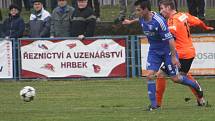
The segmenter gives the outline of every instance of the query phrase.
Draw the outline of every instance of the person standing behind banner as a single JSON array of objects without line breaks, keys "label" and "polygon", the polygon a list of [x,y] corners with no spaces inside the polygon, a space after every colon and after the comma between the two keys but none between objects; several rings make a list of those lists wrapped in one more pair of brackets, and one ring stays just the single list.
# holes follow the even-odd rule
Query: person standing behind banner
[{"label": "person standing behind banner", "polygon": [[22,17],[20,17],[20,13],[21,9],[15,4],[11,4],[9,7],[9,17],[4,20],[2,30],[4,31],[2,31],[4,39],[5,38],[21,38],[23,35],[23,33],[25,29],[25,25],[24,21]]},{"label": "person standing behind banner", "polygon": [[72,18],[74,10],[74,8],[67,5],[67,0],[58,0],[58,7],[56,7],[53,11],[51,18],[51,37],[70,37],[71,35],[71,26]]},{"label": "person standing behind banner", "polygon": [[88,6],[92,8],[93,9],[95,13],[96,19],[97,22],[101,21],[100,18],[100,4],[99,0],[88,0]]},{"label": "person standing behind banner", "polygon": [[0,10],[0,20],[1,22],[3,18],[2,15],[1,8]]},{"label": "person standing behind banner", "polygon": [[73,16],[72,27],[71,26],[72,32],[72,37],[80,37],[78,38],[83,39],[85,37],[90,37],[94,36],[95,29],[96,23],[96,15],[95,17],[93,9],[87,6],[87,4],[88,0],[77,0],[77,3],[78,5],[75,9]]},{"label": "person standing behind banner", "polygon": [[50,31],[51,21],[51,17],[50,13],[43,8],[43,4],[41,0],[34,0],[33,3],[33,11],[30,16],[29,27],[30,25],[30,37],[35,38],[46,37],[50,37]]},{"label": "person standing behind banner", "polygon": [[188,8],[190,14],[197,17],[202,20],[205,20],[205,0],[187,0],[187,4]]},{"label": "person standing behind banner", "polygon": [[[119,0],[119,4],[120,10],[118,17],[114,20],[114,23],[118,23],[124,21],[125,17],[126,19],[127,8],[126,4],[126,0]],[[136,0],[131,0],[130,7],[130,14],[128,18],[131,19],[135,19],[136,17],[135,12],[135,8],[134,4]]]},{"label": "person standing behind banner", "polygon": [[[2,25],[0,25],[0,37],[2,37]],[[0,11],[0,21],[2,21],[2,17],[1,8]]]},{"label": "person standing behind banner", "polygon": [[[88,7],[92,8],[95,13],[96,18],[97,22],[98,22],[102,21],[100,19],[100,4],[99,0],[88,0],[87,5]],[[72,5],[74,8],[78,7],[77,2],[79,0],[72,0]]]},{"label": "person standing behind banner", "polygon": [[51,0],[51,10],[53,11],[58,5],[58,0]]}]

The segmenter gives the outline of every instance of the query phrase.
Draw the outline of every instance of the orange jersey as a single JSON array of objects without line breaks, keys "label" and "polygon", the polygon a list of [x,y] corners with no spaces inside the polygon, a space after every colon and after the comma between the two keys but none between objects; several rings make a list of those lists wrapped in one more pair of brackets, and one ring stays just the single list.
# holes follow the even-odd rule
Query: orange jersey
[{"label": "orange jersey", "polygon": [[180,12],[171,16],[168,20],[168,26],[170,31],[173,35],[175,37],[175,41],[176,49],[178,53],[180,59],[189,59],[195,57],[195,49],[192,42],[190,31],[190,26],[199,26],[203,28],[205,28],[206,25],[199,19],[198,18],[191,15],[187,13],[184,13]]}]

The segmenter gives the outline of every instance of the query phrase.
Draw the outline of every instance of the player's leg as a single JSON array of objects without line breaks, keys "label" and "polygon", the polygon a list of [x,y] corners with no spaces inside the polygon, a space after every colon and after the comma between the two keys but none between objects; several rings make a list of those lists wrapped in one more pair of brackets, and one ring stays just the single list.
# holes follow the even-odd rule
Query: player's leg
[{"label": "player's leg", "polygon": [[159,55],[158,55],[154,52],[149,51],[148,54],[146,67],[147,71],[146,78],[147,76],[147,82],[148,92],[148,96],[151,103],[151,105],[150,105],[148,110],[150,111],[159,108],[157,107],[156,94],[156,90],[155,75],[156,73],[159,69],[162,62],[162,57]]},{"label": "player's leg", "polygon": [[179,74],[173,75],[171,75],[171,79],[175,82],[189,87],[194,89],[197,93],[198,97],[201,98],[203,97],[203,94],[200,86],[198,86],[200,85],[196,83],[189,79],[188,78],[187,76],[183,75],[182,75],[178,73]]},{"label": "player's leg", "polygon": [[[188,75],[188,73],[190,69],[192,62],[194,58],[190,58],[192,59],[179,59],[180,63],[181,63],[181,67],[179,71],[181,75],[187,76],[188,78],[189,79],[193,81],[194,82],[195,82],[194,78],[190,75]],[[197,92],[194,90],[196,89],[190,88],[193,94],[198,98]]]},{"label": "player's leg", "polygon": [[[204,98],[204,95],[203,90],[200,92],[202,96],[199,97],[198,91],[197,93],[195,90],[196,89],[190,88],[192,92],[195,96],[197,101],[197,105],[199,106],[203,106],[207,103],[206,102]],[[195,80],[189,72],[187,75],[188,78],[198,84],[201,89],[201,85],[198,83],[199,82]]]},{"label": "player's leg", "polygon": [[174,76],[171,76],[171,79],[175,82],[189,87],[194,89],[197,93],[199,98],[202,98],[203,96],[203,94],[201,88],[198,84],[187,78],[188,77],[180,74],[178,74]]},{"label": "player's leg", "polygon": [[168,73],[165,66],[163,64],[157,74],[156,83],[156,96],[157,104],[160,108],[162,104],[163,95],[165,91],[166,87],[166,83],[167,85],[166,80],[166,76]]},{"label": "player's leg", "polygon": [[203,94],[200,92],[202,92],[201,88],[198,84],[187,78],[187,76],[179,74],[178,72],[178,68],[173,65],[171,59],[171,55],[167,54],[166,55],[165,60],[164,65],[165,63],[166,68],[168,71],[169,76],[171,76],[171,78],[174,82],[190,87],[194,89],[195,89],[195,90],[197,93],[199,97],[203,97]]},{"label": "player's leg", "polygon": [[147,86],[148,96],[151,103],[149,108],[155,108],[153,109],[157,108],[156,93],[156,84],[154,78],[156,77],[154,76],[156,72],[153,70],[148,70],[147,73],[147,77],[146,75],[147,79]]},{"label": "player's leg", "polygon": [[[190,58],[192,59],[179,59],[180,63],[181,63],[181,67],[179,71],[181,75],[187,76],[189,80],[190,79],[191,80],[198,85],[200,85],[199,86],[202,91],[200,84],[198,83],[199,82],[195,80],[190,73],[188,73],[189,71],[194,58]],[[201,106],[205,104],[205,101],[203,97],[203,91],[199,92],[202,93],[200,98],[198,92],[196,92],[196,90],[192,88],[190,88],[192,92],[195,96],[197,100],[198,105]]]}]

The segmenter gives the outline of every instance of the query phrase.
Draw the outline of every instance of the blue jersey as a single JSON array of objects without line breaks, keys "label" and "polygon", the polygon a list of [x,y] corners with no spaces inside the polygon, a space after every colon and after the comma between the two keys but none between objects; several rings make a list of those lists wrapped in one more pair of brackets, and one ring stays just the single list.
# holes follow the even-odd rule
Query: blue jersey
[{"label": "blue jersey", "polygon": [[169,48],[169,40],[173,39],[173,37],[169,31],[167,24],[164,18],[158,14],[154,12],[153,12],[154,14],[151,21],[147,22],[142,18],[141,17],[139,21],[144,33],[147,37],[150,45],[149,50],[149,51],[153,50],[154,51],[161,52],[161,53],[165,51],[165,52],[170,51]]},{"label": "blue jersey", "polygon": [[162,63],[164,63],[165,67],[167,67],[168,72],[170,76],[173,76],[177,74],[177,68],[172,64],[170,52],[169,41],[174,39],[173,38],[173,37],[169,31],[167,24],[164,18],[158,14],[154,13],[154,14],[151,21],[147,22],[142,18],[140,18],[140,23],[144,33],[147,37],[150,45],[148,53],[146,68],[147,70],[151,70],[158,71]]}]

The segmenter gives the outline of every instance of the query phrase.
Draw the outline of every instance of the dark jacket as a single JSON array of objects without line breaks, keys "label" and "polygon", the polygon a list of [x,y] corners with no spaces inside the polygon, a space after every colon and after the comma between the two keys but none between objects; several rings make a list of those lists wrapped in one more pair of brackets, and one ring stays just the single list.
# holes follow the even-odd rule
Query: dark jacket
[{"label": "dark jacket", "polygon": [[2,21],[2,13],[0,8],[0,21]]},{"label": "dark jacket", "polygon": [[9,15],[9,18],[5,19],[3,23],[3,37],[6,37],[7,36],[11,38],[21,38],[23,35],[23,33],[25,29],[25,25],[24,21],[19,15],[13,16]]},{"label": "dark jacket", "polygon": [[[88,0],[87,5],[89,7],[93,9],[95,13],[95,15],[97,18],[100,17],[100,0]],[[75,9],[76,8],[78,7],[77,2],[77,0],[72,0],[72,5]]]},{"label": "dark jacket", "polygon": [[46,37],[50,37],[50,31],[51,21],[51,17],[49,12],[43,9],[38,13],[34,12],[33,12],[30,17],[29,25],[30,27],[30,37],[35,38]]},{"label": "dark jacket", "polygon": [[86,37],[90,37],[94,36],[95,29],[96,23],[96,16],[95,16],[92,8],[87,7],[83,9],[75,9],[73,16],[72,27],[71,26],[72,32],[72,37],[77,37],[79,35],[84,35]]},{"label": "dark jacket", "polygon": [[[65,8],[63,8],[58,7],[54,9],[51,17],[51,36],[58,37],[70,37],[71,35],[71,27],[72,17],[74,10],[74,8],[69,6],[65,6]],[[64,11],[62,10],[64,9]]]},{"label": "dark jacket", "polygon": [[[4,36],[3,35],[2,30],[3,32],[3,26],[4,25],[0,24],[0,37]],[[2,21],[2,17],[1,8],[0,11],[0,21]]]}]

